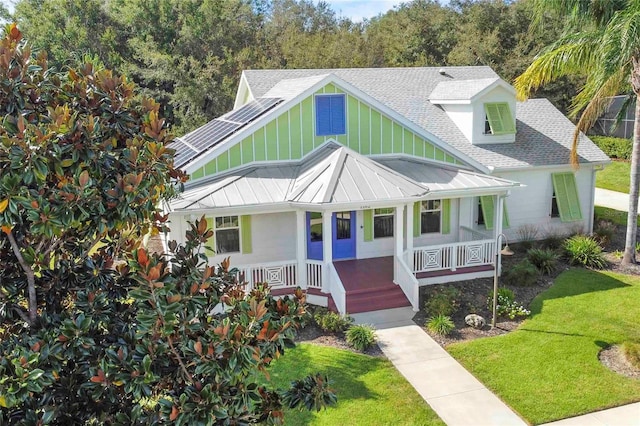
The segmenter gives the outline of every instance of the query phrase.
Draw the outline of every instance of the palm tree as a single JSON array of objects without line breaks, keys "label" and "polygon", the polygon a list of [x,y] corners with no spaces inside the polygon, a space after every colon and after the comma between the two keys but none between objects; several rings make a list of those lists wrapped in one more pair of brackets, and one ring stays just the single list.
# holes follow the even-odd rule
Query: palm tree
[{"label": "palm tree", "polygon": [[528,68],[514,82],[519,99],[524,100],[535,89],[561,77],[571,75],[584,76],[585,85],[572,101],[570,117],[579,117],[574,136],[570,163],[577,167],[578,161],[577,148],[580,132],[586,132],[609,105],[611,97],[631,90],[635,95],[635,121],[631,167],[629,207],[623,264],[636,263],[635,254],[640,173],[638,168],[640,164],[640,0],[533,0],[535,4],[535,23],[541,24],[546,13],[557,11],[567,19],[563,35],[539,54]]}]

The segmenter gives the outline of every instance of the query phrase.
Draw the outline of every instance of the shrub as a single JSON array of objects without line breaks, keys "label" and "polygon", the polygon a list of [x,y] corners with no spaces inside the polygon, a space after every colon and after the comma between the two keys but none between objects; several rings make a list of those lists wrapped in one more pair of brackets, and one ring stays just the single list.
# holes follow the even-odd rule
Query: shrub
[{"label": "shrub", "polygon": [[430,318],[425,325],[431,332],[444,336],[448,335],[455,329],[455,325],[450,316],[440,314]]},{"label": "shrub", "polygon": [[520,241],[523,246],[527,249],[532,247],[534,242],[537,238],[539,234],[539,230],[537,226],[529,224],[526,224],[521,226],[517,229],[517,233]]},{"label": "shrub", "polygon": [[324,332],[337,333],[343,333],[353,323],[353,319],[348,315],[341,315],[337,313],[329,311],[324,308],[317,308],[312,316],[315,322]]},{"label": "shrub", "polygon": [[529,260],[525,259],[514,266],[503,270],[502,277],[503,284],[514,286],[519,286],[523,287],[532,286],[536,284],[539,273],[538,269]]},{"label": "shrub", "polygon": [[628,341],[623,343],[621,348],[624,355],[628,362],[636,368],[640,369],[640,342],[630,342]]},{"label": "shrub", "polygon": [[564,244],[564,248],[572,264],[598,269],[601,269],[606,266],[606,261],[603,256],[602,248],[594,238],[582,235],[576,235],[566,240]]},{"label": "shrub", "polygon": [[527,253],[527,260],[537,268],[541,273],[549,275],[555,270],[557,261],[557,254],[554,250],[548,249],[544,249],[532,248]]},{"label": "shrub", "polygon": [[455,314],[454,313],[458,310],[460,305],[459,300],[461,294],[459,289],[451,286],[440,286],[433,292],[425,303],[425,310],[428,316],[434,316],[443,315],[448,316]]},{"label": "shrub", "polygon": [[616,232],[617,228],[615,224],[609,221],[603,220],[599,220],[594,231],[594,235],[600,243],[601,245],[606,246],[612,239]]},{"label": "shrub", "polygon": [[367,349],[374,344],[376,340],[375,330],[372,325],[363,324],[361,325],[353,325],[347,330],[346,335],[346,340],[348,344],[349,344],[357,350],[362,351]]},{"label": "shrub", "polygon": [[632,152],[632,143],[629,139],[601,136],[590,136],[590,139],[606,154],[610,157],[618,159],[629,160]]},{"label": "shrub", "polygon": [[544,247],[549,249],[556,250],[562,248],[566,236],[557,230],[551,229],[546,232],[546,233],[544,238],[542,242]]},{"label": "shrub", "polygon": [[[506,288],[499,288],[498,291],[496,311],[497,316],[505,316],[511,319],[521,316],[528,316],[531,312],[515,301],[515,296],[514,292]],[[493,291],[491,291],[487,298],[487,306],[490,311],[492,311],[493,305]]]}]

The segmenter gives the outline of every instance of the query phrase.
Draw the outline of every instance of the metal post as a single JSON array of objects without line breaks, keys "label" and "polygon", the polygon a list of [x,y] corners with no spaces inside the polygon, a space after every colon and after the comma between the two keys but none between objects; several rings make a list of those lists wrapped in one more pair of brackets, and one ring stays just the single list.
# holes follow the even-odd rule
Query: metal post
[{"label": "metal post", "polygon": [[[498,268],[501,253],[507,255],[511,255],[514,253],[509,250],[507,238],[504,234],[501,233],[496,236],[495,254],[494,269],[493,295],[492,314],[491,327],[496,328],[497,307],[498,283],[498,277],[499,273]],[[500,250],[500,238],[502,237],[506,244],[504,250]]]}]

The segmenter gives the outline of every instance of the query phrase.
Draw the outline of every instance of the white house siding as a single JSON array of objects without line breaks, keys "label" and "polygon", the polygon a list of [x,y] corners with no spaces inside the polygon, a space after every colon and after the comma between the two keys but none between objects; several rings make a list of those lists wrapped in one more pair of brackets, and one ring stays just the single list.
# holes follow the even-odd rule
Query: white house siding
[{"label": "white house siding", "polygon": [[[256,214],[251,216],[251,222],[252,252],[247,254],[239,253],[226,253],[209,257],[210,264],[216,265],[227,257],[231,257],[231,265],[247,265],[296,259],[296,212],[280,212],[282,213]],[[184,243],[184,232],[187,228],[187,220],[197,219],[202,215],[181,215],[171,214],[171,231],[170,239],[175,239],[179,242]],[[213,217],[215,213],[207,214],[207,217]]]},{"label": "white house siding", "polygon": [[589,166],[583,166],[575,172],[575,176],[582,214],[582,220],[573,222],[563,222],[558,218],[550,218],[553,189],[551,174],[572,171],[570,165],[563,168],[554,168],[496,173],[497,176],[522,183],[525,187],[515,188],[511,191],[511,195],[505,199],[511,227],[504,229],[504,232],[510,240],[516,241],[521,239],[517,231],[524,225],[535,226],[538,230],[538,239],[544,238],[546,233],[569,233],[580,228],[587,232],[591,232],[593,211],[593,183],[594,169]]}]

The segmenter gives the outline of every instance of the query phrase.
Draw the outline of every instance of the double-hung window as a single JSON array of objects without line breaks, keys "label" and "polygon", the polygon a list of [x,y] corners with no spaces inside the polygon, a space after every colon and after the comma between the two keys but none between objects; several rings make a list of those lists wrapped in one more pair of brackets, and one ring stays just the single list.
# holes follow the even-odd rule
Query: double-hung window
[{"label": "double-hung window", "polygon": [[484,133],[494,135],[511,134],[515,134],[515,125],[508,102],[501,102],[499,103],[484,103],[485,115],[485,126]]},{"label": "double-hung window", "polygon": [[439,233],[441,230],[441,217],[442,211],[441,200],[428,200],[421,202],[421,233]]},{"label": "double-hung window", "polygon": [[346,119],[345,94],[323,94],[315,96],[316,130],[316,136],[342,135],[346,133]]},{"label": "double-hung window", "polygon": [[374,210],[373,218],[374,238],[393,237],[394,221],[394,208],[380,208]]},{"label": "double-hung window", "polygon": [[214,228],[216,249],[217,254],[240,252],[240,235],[239,216],[221,216],[219,217],[215,217],[214,224],[215,224]]}]

